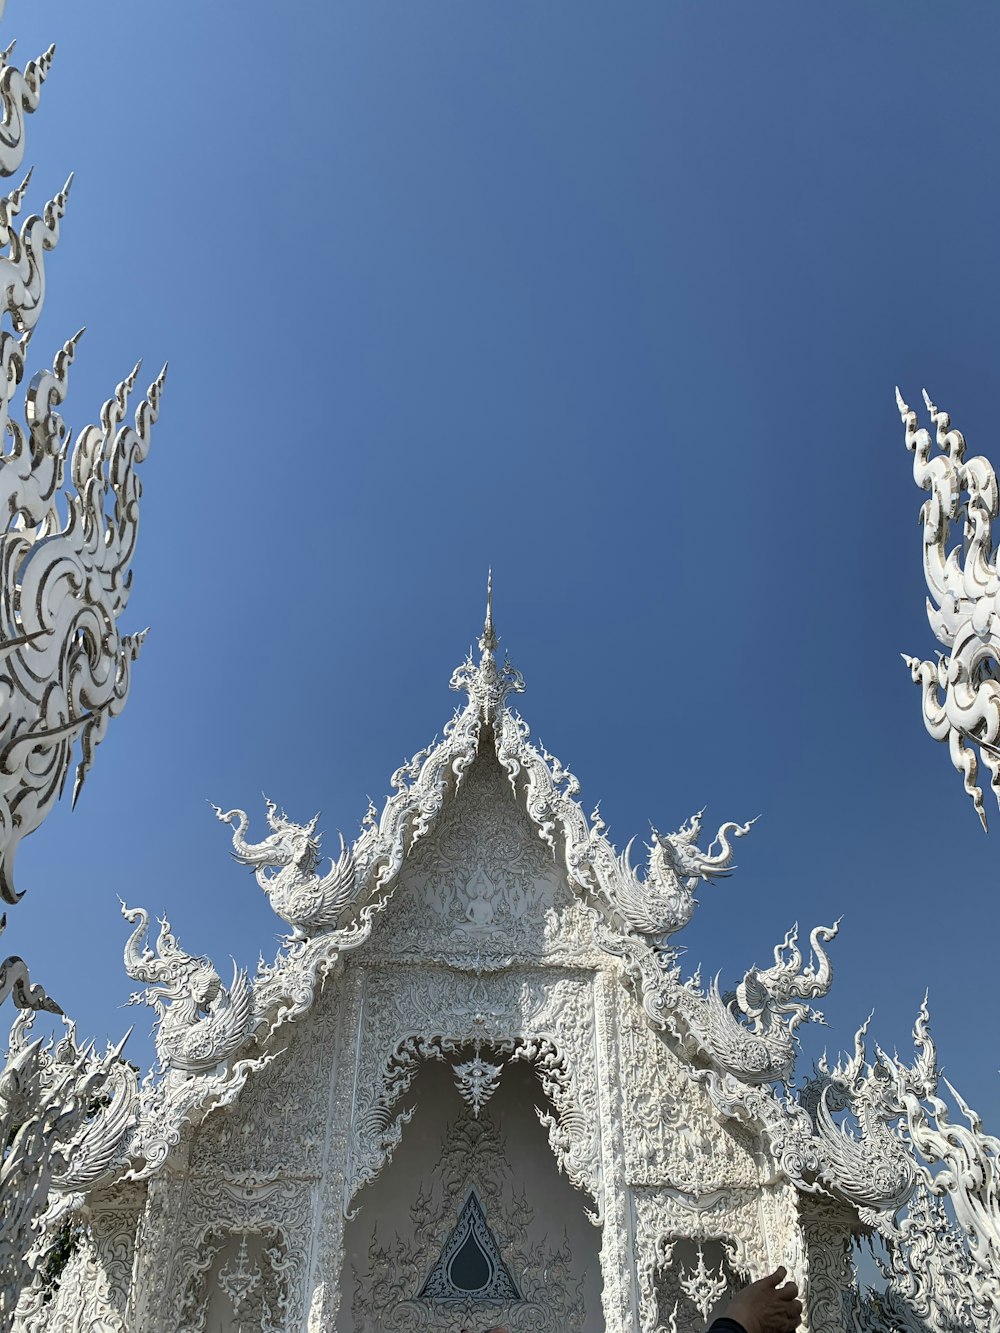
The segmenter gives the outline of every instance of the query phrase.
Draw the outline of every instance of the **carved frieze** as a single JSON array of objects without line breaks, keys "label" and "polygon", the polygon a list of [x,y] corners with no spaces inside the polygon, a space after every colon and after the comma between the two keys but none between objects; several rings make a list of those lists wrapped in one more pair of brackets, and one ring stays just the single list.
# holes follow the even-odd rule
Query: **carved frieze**
[{"label": "carved frieze", "polygon": [[623,1100],[627,1180],[638,1185],[668,1185],[692,1193],[704,1193],[721,1188],[751,1188],[758,1182],[759,1172],[746,1131],[734,1126],[721,1124],[706,1094],[693,1082],[660,1035],[651,1029],[627,993],[620,990],[617,1002],[623,1082],[630,1092]]},{"label": "carved frieze", "polygon": [[298,1176],[320,1176],[330,1094],[330,1055],[335,1040],[341,982],[338,977],[319,997],[307,1022],[288,1025],[281,1050],[244,1087],[235,1103],[224,1111],[210,1115],[195,1134],[191,1152],[191,1170],[199,1175],[217,1171],[233,1174],[259,1169],[263,1163],[278,1162]]}]

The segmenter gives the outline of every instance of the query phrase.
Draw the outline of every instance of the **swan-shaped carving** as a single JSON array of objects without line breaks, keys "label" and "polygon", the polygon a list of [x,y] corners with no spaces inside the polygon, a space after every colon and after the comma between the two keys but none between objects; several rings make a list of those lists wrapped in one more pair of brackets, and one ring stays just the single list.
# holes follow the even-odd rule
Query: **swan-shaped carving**
[{"label": "swan-shaped carving", "polygon": [[109,1061],[99,1104],[63,1153],[65,1165],[54,1173],[53,1184],[65,1194],[76,1194],[92,1188],[100,1182],[107,1181],[125,1161],[128,1141],[138,1122],[139,1112],[139,1091],[138,1076],[134,1067],[120,1059],[120,1046],[113,1061]]},{"label": "swan-shaped carving", "polygon": [[[917,1181],[914,1159],[890,1124],[903,1113],[895,1088],[895,1074],[880,1050],[875,1066],[867,1064],[865,1039],[871,1015],[855,1034],[853,1057],[841,1059],[831,1069],[824,1054],[817,1066],[816,1076],[803,1088],[800,1100],[811,1115],[819,1146],[816,1156],[821,1165],[819,1174],[824,1184],[838,1191],[857,1206],[891,1214],[903,1206],[912,1194]],[[851,1119],[838,1122],[834,1117],[845,1110]]]},{"label": "swan-shaped carving", "polygon": [[774,949],[774,966],[765,970],[750,968],[732,995],[722,995],[717,976],[704,994],[699,988],[697,977],[677,987],[676,1005],[696,1040],[723,1070],[746,1082],[757,1084],[788,1080],[794,1069],[796,1053],[795,1029],[808,1019],[822,1023],[823,1016],[803,1001],[828,994],[832,979],[832,968],[821,943],[837,936],[839,921],[830,927],[815,927],[809,939],[813,955],[805,967],[797,941],[797,926],[788,931],[783,942]]},{"label": "swan-shaped carving", "polygon": [[801,1024],[811,1019],[823,1023],[822,1015],[805,1003],[806,999],[825,997],[828,993],[832,982],[832,967],[821,942],[828,942],[838,935],[840,919],[830,927],[816,926],[810,934],[811,957],[808,965],[803,968],[803,957],[798,945],[798,923],[788,931],[783,942],[774,948],[774,965],[766,970],[751,968],[736,988],[736,1001],[744,1015],[751,1021],[755,1032],[768,1032],[780,1023],[791,1033]]},{"label": "swan-shaped carving", "polygon": [[346,846],[341,834],[339,855],[324,875],[317,873],[321,836],[316,831],[319,814],[304,825],[294,823],[270,800],[265,798],[268,825],[273,831],[258,844],[248,843],[244,838],[250,822],[246,813],[238,809],[225,812],[213,805],[213,810],[220,821],[232,826],[233,857],[239,864],[253,868],[258,884],[265,892],[275,913],[293,929],[294,937],[300,939],[325,932],[335,927],[357,894],[359,881],[355,848]]},{"label": "swan-shaped carving", "polygon": [[695,907],[694,891],[699,883],[732,874],[733,839],[744,836],[755,821],[742,824],[731,822],[724,823],[706,852],[697,846],[704,811],[700,811],[683,824],[676,833],[662,835],[653,827],[646,874],[641,880],[631,863],[632,839],[618,859],[613,902],[631,930],[651,938],[653,944],[664,947],[668,937],[688,923]]},{"label": "swan-shaped carving", "polygon": [[129,1003],[146,1003],[157,1013],[156,1036],[157,1053],[164,1068],[188,1074],[210,1070],[231,1056],[245,1039],[251,1024],[251,993],[246,973],[235,966],[232,984],[227,991],[208,958],[187,954],[179,945],[166,918],[161,918],[155,953],[147,947],[140,947],[149,927],[148,913],[142,908],[132,909],[122,903],[122,914],[129,922],[139,922],[125,946],[124,957],[126,971],[131,978],[147,983],[149,988],[130,997]]}]

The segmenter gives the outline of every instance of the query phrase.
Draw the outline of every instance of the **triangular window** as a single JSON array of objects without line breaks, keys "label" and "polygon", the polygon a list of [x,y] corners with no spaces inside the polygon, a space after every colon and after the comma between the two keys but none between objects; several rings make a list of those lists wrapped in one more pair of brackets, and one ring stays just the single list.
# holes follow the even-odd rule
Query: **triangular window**
[{"label": "triangular window", "polygon": [[445,1243],[440,1256],[419,1294],[421,1299],[448,1301],[480,1300],[494,1302],[521,1301],[521,1296],[501,1255],[499,1246],[486,1220],[482,1206],[474,1189],[470,1189],[455,1226]]}]

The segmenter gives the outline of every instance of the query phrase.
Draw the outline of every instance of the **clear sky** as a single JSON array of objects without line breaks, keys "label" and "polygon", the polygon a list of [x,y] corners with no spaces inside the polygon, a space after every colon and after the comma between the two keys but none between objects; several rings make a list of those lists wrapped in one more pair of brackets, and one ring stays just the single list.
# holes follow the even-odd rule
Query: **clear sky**
[{"label": "clear sky", "polygon": [[996,997],[1000,813],[985,837],[942,748],[928,738],[901,651],[930,657],[915,489],[892,394],[897,381],[913,403],[924,384],[979,451],[1000,460],[991,407],[998,393],[998,7],[991,3],[632,0],[193,4],[10,2],[2,28],[23,61],[55,39],[60,51],[28,134],[34,207],[78,172],[32,353],[35,370],[83,322],[90,327],[73,370],[67,420],[83,426],[138,355],[172,366],[145,483],[129,630],[151,625],[124,716],[112,723],[75,814],[65,802],[19,853],[20,903],[5,936],[89,1034],[117,1036],[134,1019],[133,1059],[150,1059],[148,1010],[128,1010],[117,896],[168,914],[185,948],[208,952],[222,972],[273,952],[278,923],[205,802],[248,807],[260,827],[262,789],[290,811],[350,835],[399,762],[438,732],[455,704],[446,681],[480,628],[486,568],[494,565],[498,632],[529,683],[522,708],[535,733],[578,774],[588,810],[599,797],[615,841],[675,826],[706,802],[708,822],[764,816],[739,849],[737,875],[702,892],[685,960],[734,981],[799,919],[805,929],[844,915],[824,1040],[841,1049],[873,1005],[878,1040],[905,1051],[925,986],[946,1072],[995,1130],[1000,1123]]}]

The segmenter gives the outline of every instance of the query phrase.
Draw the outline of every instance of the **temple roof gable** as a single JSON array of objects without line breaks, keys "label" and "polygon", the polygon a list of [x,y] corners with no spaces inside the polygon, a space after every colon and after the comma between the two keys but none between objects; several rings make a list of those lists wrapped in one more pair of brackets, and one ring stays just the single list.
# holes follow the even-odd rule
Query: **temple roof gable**
[{"label": "temple roof gable", "polygon": [[[532,740],[529,726],[508,700],[525,689],[521,673],[506,659],[498,659],[490,588],[477,661],[471,653],[452,675],[451,688],[467,696],[437,739],[397,769],[381,811],[371,803],[357,836],[322,867],[317,819],[299,825],[267,801],[268,834],[259,842],[249,841],[246,812],[215,810],[232,829],[233,857],[251,869],[289,933],[272,964],[261,962],[253,979],[238,971],[227,988],[207,960],[186,954],[164,920],[155,952],[141,946],[148,920],[144,912],[122,908],[138,924],[126,952],[126,969],[151,988],[140,996],[158,1010],[157,1045],[165,1076],[146,1087],[147,1104],[131,1148],[132,1173],[140,1178],[159,1168],[184,1125],[235,1099],[246,1080],[279,1050],[283,1026],[308,1012],[321,985],[354,953],[410,958],[435,948],[437,964],[462,968],[473,954],[494,969],[513,957],[615,969],[629,987],[648,1024],[668,1039],[696,1079],[708,1082],[721,1111],[734,1115],[734,1086],[756,1089],[756,1120],[774,1099],[769,1085],[789,1079],[794,1068],[796,1027],[814,1014],[805,1001],[826,993],[831,977],[823,946],[837,928],[818,928],[811,937],[813,956],[805,964],[793,930],[775,952],[775,967],[749,971],[732,997],[680,975],[671,939],[692,916],[697,886],[732,871],[733,844],[752,824],[723,823],[712,844],[702,851],[700,812],[669,836],[653,831],[644,868],[632,864],[633,841],[618,853],[596,808],[589,819],[579,801],[579,781],[554,755]],[[478,802],[479,832],[465,830],[466,857],[445,857],[428,876],[428,848]],[[419,895],[427,906],[438,893],[448,920],[422,943],[413,929],[394,932],[393,925],[420,914]],[[491,858],[476,844],[489,803],[507,821],[508,850]],[[511,857],[523,861],[517,875],[507,874]],[[535,915],[521,931],[531,894]]]}]

